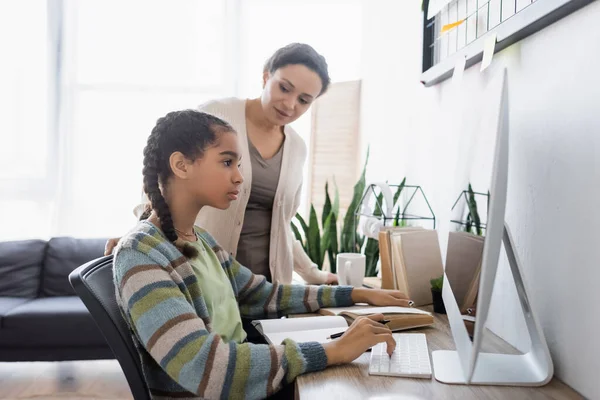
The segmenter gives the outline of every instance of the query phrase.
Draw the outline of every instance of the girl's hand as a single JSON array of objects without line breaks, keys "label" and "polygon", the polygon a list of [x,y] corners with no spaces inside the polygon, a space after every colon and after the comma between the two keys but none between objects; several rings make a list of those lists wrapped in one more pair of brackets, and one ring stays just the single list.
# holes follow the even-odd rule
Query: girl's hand
[{"label": "girl's hand", "polygon": [[352,362],[370,348],[378,343],[387,342],[387,351],[390,356],[396,348],[396,343],[392,336],[391,330],[386,326],[378,322],[385,317],[381,314],[373,314],[375,315],[359,317],[355,320],[349,328],[340,338],[324,345],[324,347],[327,357],[327,366]]},{"label": "girl's hand", "polygon": [[120,239],[121,238],[112,238],[108,240],[105,246],[105,250],[104,255],[107,256],[111,254],[118,243]]},{"label": "girl's hand", "polygon": [[376,306],[392,306],[411,307],[413,303],[406,295],[399,291],[395,290],[376,289],[358,288],[354,288],[351,296],[354,303],[367,303]]}]

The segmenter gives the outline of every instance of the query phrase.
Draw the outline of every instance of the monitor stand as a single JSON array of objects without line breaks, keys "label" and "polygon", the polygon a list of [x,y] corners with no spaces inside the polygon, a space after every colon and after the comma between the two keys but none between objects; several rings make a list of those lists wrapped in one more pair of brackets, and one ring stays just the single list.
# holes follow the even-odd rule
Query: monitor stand
[{"label": "monitor stand", "polygon": [[435,379],[441,382],[452,384],[506,385],[515,386],[542,386],[549,382],[553,375],[553,365],[545,338],[540,326],[532,312],[526,288],[524,283],[522,271],[517,255],[514,251],[513,240],[508,227],[505,222],[503,234],[503,242],[507,255],[531,341],[531,349],[527,354],[515,355],[484,353],[480,352],[471,379],[468,379],[468,374],[464,373],[458,352],[442,350],[432,352]]}]

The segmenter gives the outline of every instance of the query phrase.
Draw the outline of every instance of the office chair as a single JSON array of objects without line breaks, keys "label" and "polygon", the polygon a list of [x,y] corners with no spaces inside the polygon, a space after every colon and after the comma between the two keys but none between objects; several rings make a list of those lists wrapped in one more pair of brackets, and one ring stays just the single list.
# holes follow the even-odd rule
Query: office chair
[{"label": "office chair", "polygon": [[89,262],[77,268],[70,273],[69,280],[71,285],[89,311],[116,357],[124,373],[135,400],[150,400],[149,391],[144,379],[140,358],[132,338],[129,327],[122,316],[116,301],[115,290],[113,280],[113,255],[99,258]]}]

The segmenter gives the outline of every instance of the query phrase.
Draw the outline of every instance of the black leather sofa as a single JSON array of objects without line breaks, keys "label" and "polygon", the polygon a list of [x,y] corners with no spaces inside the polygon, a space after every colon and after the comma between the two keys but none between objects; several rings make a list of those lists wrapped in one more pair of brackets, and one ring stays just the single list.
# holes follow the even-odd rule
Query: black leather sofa
[{"label": "black leather sofa", "polygon": [[69,273],[80,265],[103,255],[106,239],[79,239],[63,237],[48,240],[32,240],[0,242],[0,361],[51,361],[101,359],[110,359],[114,357],[103,336],[80,299],[75,294],[68,280]]}]

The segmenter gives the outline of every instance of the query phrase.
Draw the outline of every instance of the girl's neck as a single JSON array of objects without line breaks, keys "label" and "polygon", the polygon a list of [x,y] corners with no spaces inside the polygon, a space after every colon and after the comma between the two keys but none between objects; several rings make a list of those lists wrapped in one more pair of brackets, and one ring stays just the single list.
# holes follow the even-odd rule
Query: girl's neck
[{"label": "girl's neck", "polygon": [[270,133],[270,132],[277,133],[281,132],[283,126],[275,125],[268,121],[262,108],[261,99],[257,98],[255,99],[251,99],[246,101],[246,120],[261,131],[265,132]]},{"label": "girl's neck", "polygon": [[[174,196],[169,199],[165,199],[169,205],[172,221],[177,234],[182,239],[188,241],[194,241],[195,239],[194,227],[196,218],[201,208],[201,207],[196,206],[178,196]],[[160,221],[155,210],[149,218],[150,222],[158,223],[159,228],[161,226]]]}]

